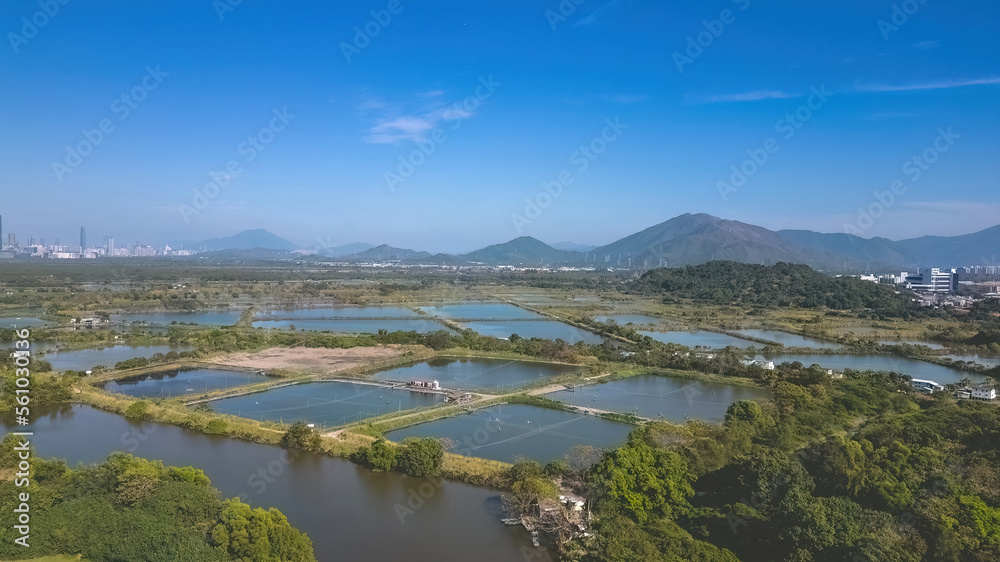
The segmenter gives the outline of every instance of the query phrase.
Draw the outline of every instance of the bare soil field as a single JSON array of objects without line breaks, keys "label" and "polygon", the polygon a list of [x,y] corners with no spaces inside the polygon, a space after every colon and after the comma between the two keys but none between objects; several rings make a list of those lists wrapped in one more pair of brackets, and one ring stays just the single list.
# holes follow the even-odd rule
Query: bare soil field
[{"label": "bare soil field", "polygon": [[376,346],[344,349],[310,348],[302,347],[287,348],[281,347],[270,348],[254,353],[231,353],[213,359],[213,363],[237,367],[267,370],[289,370],[313,373],[322,375],[335,373],[376,362],[392,359],[405,353],[405,348],[393,346]]}]

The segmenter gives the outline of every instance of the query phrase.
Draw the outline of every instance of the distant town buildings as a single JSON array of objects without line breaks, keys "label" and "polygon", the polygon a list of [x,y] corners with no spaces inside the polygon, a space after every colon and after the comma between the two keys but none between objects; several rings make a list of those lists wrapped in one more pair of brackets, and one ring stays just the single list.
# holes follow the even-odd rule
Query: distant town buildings
[{"label": "distant town buildings", "polygon": [[939,294],[951,294],[957,291],[959,283],[959,276],[956,269],[927,268],[919,269],[916,273],[902,272],[898,275],[882,275],[878,276],[869,274],[861,275],[859,279],[884,284],[900,285],[920,293]]},{"label": "distant town buildings", "polygon": [[978,266],[969,266],[961,268],[963,273],[973,275],[1000,275],[1000,266],[992,265],[981,266],[977,265]]}]

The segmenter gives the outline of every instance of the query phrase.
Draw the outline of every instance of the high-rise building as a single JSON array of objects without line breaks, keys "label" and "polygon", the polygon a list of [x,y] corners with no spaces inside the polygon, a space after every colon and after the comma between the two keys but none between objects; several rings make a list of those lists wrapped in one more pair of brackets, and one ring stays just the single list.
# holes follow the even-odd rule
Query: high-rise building
[{"label": "high-rise building", "polygon": [[114,237],[106,235],[104,239],[105,243],[105,248],[106,254],[110,256],[115,254],[114,253],[115,248],[114,243]]},{"label": "high-rise building", "polygon": [[86,231],[84,227],[80,227],[80,242],[81,252],[85,251],[87,247],[86,236]]},{"label": "high-rise building", "polygon": [[3,245],[2,226],[2,215],[0,215],[0,248],[1,250]]},{"label": "high-rise building", "polygon": [[958,275],[955,269],[945,270],[937,268],[929,268],[914,274],[905,274],[903,282],[907,288],[919,291],[938,293],[954,293],[958,287]]}]

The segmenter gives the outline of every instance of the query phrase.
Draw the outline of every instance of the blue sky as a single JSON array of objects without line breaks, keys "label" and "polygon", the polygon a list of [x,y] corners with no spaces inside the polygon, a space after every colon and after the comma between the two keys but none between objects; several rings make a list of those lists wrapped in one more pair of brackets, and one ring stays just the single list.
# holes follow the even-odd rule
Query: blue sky
[{"label": "blue sky", "polygon": [[[362,241],[457,253],[527,234],[545,241],[602,244],[685,212],[702,212],[765,226],[842,232],[851,225],[865,236],[959,235],[1000,223],[1000,4],[994,1],[843,1],[822,3],[752,0],[450,2],[398,1],[268,3],[251,0],[223,9],[227,1],[105,2],[5,1],[0,9],[0,77],[0,183],[4,232],[73,240],[84,225],[92,241],[110,233],[121,243],[204,239],[262,227],[305,246]],[[734,166],[752,172],[736,190],[730,190]],[[932,158],[914,174],[913,156]]]}]

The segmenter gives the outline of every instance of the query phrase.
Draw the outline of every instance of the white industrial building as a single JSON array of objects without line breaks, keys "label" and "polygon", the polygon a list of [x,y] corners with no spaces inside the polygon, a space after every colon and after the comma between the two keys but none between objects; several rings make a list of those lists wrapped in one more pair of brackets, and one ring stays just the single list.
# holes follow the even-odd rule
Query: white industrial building
[{"label": "white industrial building", "polygon": [[955,269],[945,270],[937,268],[931,268],[912,274],[903,271],[900,276],[901,282],[906,288],[921,292],[940,293],[953,293],[957,291],[958,285],[958,275]]}]

